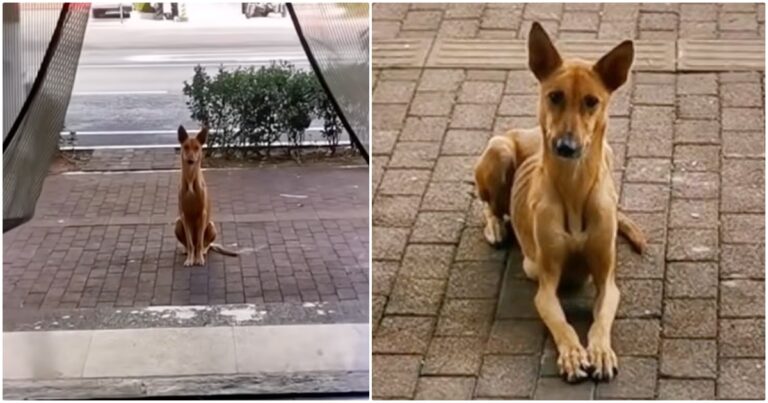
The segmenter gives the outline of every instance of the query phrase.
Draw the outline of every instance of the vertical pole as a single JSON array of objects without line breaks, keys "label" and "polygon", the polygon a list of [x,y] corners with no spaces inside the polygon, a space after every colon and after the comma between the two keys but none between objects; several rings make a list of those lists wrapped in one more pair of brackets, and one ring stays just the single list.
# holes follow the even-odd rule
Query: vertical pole
[{"label": "vertical pole", "polygon": [[182,2],[181,4],[180,2],[180,21],[185,22],[188,20],[186,8],[186,3]]},{"label": "vertical pole", "polygon": [[123,8],[122,3],[118,3],[120,16],[120,21],[122,25],[123,23]]}]

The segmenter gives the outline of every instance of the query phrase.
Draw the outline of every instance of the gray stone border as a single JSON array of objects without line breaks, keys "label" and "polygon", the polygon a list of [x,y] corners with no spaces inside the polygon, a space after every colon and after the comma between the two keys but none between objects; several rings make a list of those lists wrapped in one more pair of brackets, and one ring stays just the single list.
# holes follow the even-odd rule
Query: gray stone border
[{"label": "gray stone border", "polygon": [[127,329],[189,327],[237,326],[320,324],[359,323],[370,323],[369,301],[355,301],[300,303],[233,304],[205,306],[160,306],[136,308],[88,308],[47,310],[17,309],[5,309],[3,313],[3,332],[30,331]]},{"label": "gray stone border", "polygon": [[238,395],[257,395],[369,393],[369,371],[322,371],[294,373],[234,375],[189,376],[177,377],[118,378],[49,380],[32,381],[28,380],[3,380],[3,399],[66,399],[123,398]]}]

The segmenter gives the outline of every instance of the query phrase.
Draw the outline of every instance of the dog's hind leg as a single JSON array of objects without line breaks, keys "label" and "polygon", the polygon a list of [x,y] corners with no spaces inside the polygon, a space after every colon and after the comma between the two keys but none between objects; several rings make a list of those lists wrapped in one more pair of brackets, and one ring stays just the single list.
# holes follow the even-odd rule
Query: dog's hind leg
[{"label": "dog's hind leg", "polygon": [[206,227],[204,235],[204,253],[207,253],[211,245],[215,240],[217,236],[217,231],[215,225],[213,221],[209,221],[208,225]]},{"label": "dog's hind leg", "polygon": [[512,183],[516,166],[515,159],[515,144],[513,140],[503,136],[494,136],[489,142],[479,161],[475,166],[475,183],[477,196],[483,201],[484,215],[486,223],[483,235],[490,244],[495,245],[502,243],[506,237],[506,223],[504,218],[510,214],[509,210]]}]

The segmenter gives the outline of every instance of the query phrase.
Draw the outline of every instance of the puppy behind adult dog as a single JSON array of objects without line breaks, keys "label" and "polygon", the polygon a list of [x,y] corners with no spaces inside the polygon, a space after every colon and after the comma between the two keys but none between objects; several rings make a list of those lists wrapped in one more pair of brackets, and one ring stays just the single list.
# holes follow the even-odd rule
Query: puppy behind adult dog
[{"label": "puppy behind adult dog", "polygon": [[[523,268],[528,278],[539,281],[534,305],[552,336],[559,352],[558,365],[561,374],[571,383],[591,376],[599,380],[610,380],[618,371],[617,357],[611,346],[611,330],[619,300],[619,291],[615,283],[616,233],[624,235],[637,252],[642,253],[646,243],[641,228],[617,210],[618,200],[612,177],[612,151],[607,142],[608,106],[612,93],[626,82],[634,56],[633,42],[624,41],[606,54],[595,65],[577,59],[563,60],[540,24],[533,23],[528,40],[529,67],[539,82],[538,129],[512,130],[504,135],[492,138],[475,168],[476,192],[483,203],[486,222],[484,234],[489,243],[496,244],[505,238],[505,221],[508,217],[524,255]],[[586,349],[574,329],[567,321],[557,295],[559,286],[584,284],[591,276],[597,292],[593,310],[594,320],[589,332]]]},{"label": "puppy behind adult dog", "polygon": [[238,256],[237,252],[231,251],[214,242],[217,234],[215,226],[211,218],[211,206],[208,191],[201,167],[203,156],[202,148],[206,141],[209,128],[203,127],[196,137],[190,137],[183,126],[178,127],[178,139],[181,146],[180,154],[181,166],[181,178],[179,192],[179,216],[175,225],[175,233],[177,238],[185,248],[187,256],[183,266],[204,265],[206,252],[210,250],[229,256]]}]

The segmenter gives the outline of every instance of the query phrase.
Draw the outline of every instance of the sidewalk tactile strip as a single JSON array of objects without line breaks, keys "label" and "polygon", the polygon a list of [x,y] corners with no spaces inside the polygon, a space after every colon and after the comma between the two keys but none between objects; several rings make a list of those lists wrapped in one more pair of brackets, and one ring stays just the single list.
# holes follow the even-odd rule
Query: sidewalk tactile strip
[{"label": "sidewalk tactile strip", "polygon": [[765,69],[765,60],[764,41],[756,40],[680,40],[678,47],[678,56],[677,69],[683,71],[714,71],[757,70],[761,71]]},{"label": "sidewalk tactile strip", "polygon": [[[525,40],[477,40],[443,39],[436,42],[427,61],[426,67],[452,68],[527,69],[527,45]],[[634,69],[641,71],[673,71],[675,67],[675,43],[664,41],[635,41],[636,59]],[[564,57],[577,57],[590,61],[594,61],[619,43],[615,40],[563,40],[556,43]]]},{"label": "sidewalk tactile strip", "polygon": [[419,68],[424,66],[425,61],[432,43],[432,39],[393,39],[389,40],[381,40],[373,42],[373,68],[394,68],[398,67],[407,68]]},{"label": "sidewalk tactile strip", "polygon": [[445,39],[436,41],[427,63],[426,67],[456,67],[497,69],[502,68],[527,68],[527,57],[526,42],[519,40],[473,40]]},{"label": "sidewalk tactile strip", "polygon": [[[675,67],[675,43],[670,41],[660,41],[634,40],[635,56],[633,67],[633,71],[674,71]],[[619,41],[615,40],[563,40],[556,43],[562,54],[566,57],[576,57],[584,59],[588,61],[596,61],[602,56],[613,48],[618,45]]]}]

